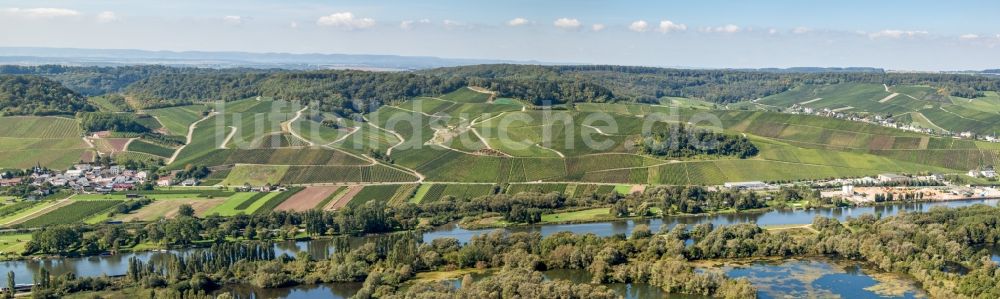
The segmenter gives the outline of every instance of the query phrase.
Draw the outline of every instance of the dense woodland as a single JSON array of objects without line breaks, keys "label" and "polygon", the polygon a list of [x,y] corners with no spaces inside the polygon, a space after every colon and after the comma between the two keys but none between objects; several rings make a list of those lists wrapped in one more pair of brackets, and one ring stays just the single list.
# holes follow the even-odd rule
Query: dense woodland
[{"label": "dense woodland", "polygon": [[682,124],[670,124],[660,123],[653,126],[650,132],[642,136],[636,143],[637,151],[641,154],[653,155],[663,157],[690,157],[700,155],[723,156],[734,156],[742,159],[754,156],[758,153],[758,149],[748,138],[738,135],[718,133],[709,130],[686,126]]},{"label": "dense woodland", "polygon": [[71,90],[64,87],[58,82],[35,76],[16,76],[0,75],[0,116],[15,115],[38,115],[71,114],[77,111],[94,111],[93,107],[89,105],[84,97]]},{"label": "dense woodland", "polygon": [[[694,70],[625,66],[539,66],[529,65],[477,65],[435,69],[419,72],[438,76],[462,78],[489,88],[502,91],[501,96],[532,100],[566,92],[553,89],[525,89],[519,93],[517,88],[496,85],[514,85],[518,84],[537,85],[541,82],[549,82],[547,86],[570,83],[581,84],[594,83],[605,89],[610,90],[611,94],[599,93],[600,97],[590,99],[600,101],[607,98],[624,99],[631,101],[655,103],[663,96],[686,97],[696,98],[719,103],[729,103],[760,98],[783,92],[801,84],[829,84],[853,82],[887,84],[925,84],[945,89],[951,95],[967,97],[981,96],[984,90],[1000,90],[1000,79],[982,76],[918,73],[888,73],[869,70],[820,72],[813,70],[798,72],[793,70],[782,72],[763,70]],[[569,99],[584,97],[593,91],[580,89],[587,92]]]},{"label": "dense woodland", "polygon": [[124,132],[143,133],[150,130],[138,122],[135,114],[102,112],[83,112],[77,113],[77,117],[80,121],[80,126],[83,131],[87,132],[108,131]]}]

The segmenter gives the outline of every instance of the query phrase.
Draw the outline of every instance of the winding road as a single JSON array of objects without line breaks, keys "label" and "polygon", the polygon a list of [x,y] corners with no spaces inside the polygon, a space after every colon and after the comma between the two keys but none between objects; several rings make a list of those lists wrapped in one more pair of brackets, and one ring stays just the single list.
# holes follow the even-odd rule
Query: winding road
[{"label": "winding road", "polygon": [[166,164],[172,164],[176,159],[180,152],[188,145],[192,142],[193,138],[193,132],[196,127],[199,123],[208,119],[217,114],[217,112],[212,112],[207,115],[201,119],[189,125],[185,144],[175,150],[173,154],[167,162]]}]

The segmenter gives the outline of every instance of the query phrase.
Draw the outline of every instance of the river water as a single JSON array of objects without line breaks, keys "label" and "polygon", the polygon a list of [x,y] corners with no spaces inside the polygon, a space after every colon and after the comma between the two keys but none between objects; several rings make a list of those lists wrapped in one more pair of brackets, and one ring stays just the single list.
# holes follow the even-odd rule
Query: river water
[{"label": "river water", "polygon": [[[592,233],[602,236],[617,234],[628,234],[637,224],[647,224],[654,232],[664,225],[711,223],[717,225],[723,225],[741,223],[755,223],[762,225],[808,224],[817,216],[832,217],[842,220],[864,214],[879,214],[883,216],[891,216],[903,212],[926,211],[934,207],[958,207],[978,204],[997,205],[998,199],[981,199],[958,201],[915,203],[898,203],[871,207],[849,208],[822,208],[806,210],[777,210],[747,213],[716,215],[682,216],[669,216],[665,218],[574,224],[553,224],[511,227],[502,229],[509,232],[539,232],[544,236],[563,231],[578,233]],[[34,275],[42,268],[47,268],[54,276],[72,272],[79,276],[121,275],[126,274],[129,258],[134,257],[144,261],[162,261],[169,254],[162,252],[139,252],[100,256],[0,262],[0,273],[14,272],[16,283],[32,283]],[[334,243],[330,240],[277,242],[274,246],[278,255],[285,253],[293,256],[298,252],[307,252],[315,258],[324,258],[332,252]],[[455,238],[462,242],[467,242],[475,235],[489,232],[495,229],[469,230],[460,228],[454,225],[445,225],[424,234],[425,243],[437,238]],[[326,286],[305,288],[311,292],[324,292],[338,288]],[[180,249],[172,252],[186,253],[195,252],[202,249]],[[363,242],[365,238],[356,238],[350,243],[355,244]]]}]

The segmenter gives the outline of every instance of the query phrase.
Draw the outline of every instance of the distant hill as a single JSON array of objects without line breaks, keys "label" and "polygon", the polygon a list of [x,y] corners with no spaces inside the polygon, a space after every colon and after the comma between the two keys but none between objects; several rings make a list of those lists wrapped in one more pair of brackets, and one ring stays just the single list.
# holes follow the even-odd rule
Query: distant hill
[{"label": "distant hill", "polygon": [[0,115],[39,115],[70,114],[80,111],[89,111],[93,110],[84,97],[55,81],[36,76],[24,76],[18,75],[8,76],[0,75]]}]

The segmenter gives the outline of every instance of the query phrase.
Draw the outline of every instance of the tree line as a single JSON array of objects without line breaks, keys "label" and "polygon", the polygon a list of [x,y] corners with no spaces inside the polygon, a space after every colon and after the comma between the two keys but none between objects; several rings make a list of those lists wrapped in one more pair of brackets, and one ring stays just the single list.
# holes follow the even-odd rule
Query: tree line
[{"label": "tree line", "polygon": [[[960,208],[936,208],[927,212],[907,213],[885,218],[867,214],[842,222],[832,218],[816,217],[807,229],[770,231],[750,223],[721,226],[709,224],[663,226],[655,232],[645,225],[637,225],[629,235],[622,234],[600,237],[593,234],[556,233],[545,237],[536,232],[508,233],[499,230],[475,236],[464,244],[453,238],[441,238],[424,243],[419,233],[396,233],[369,237],[361,244],[352,246],[346,237],[335,237],[334,253],[327,258],[317,259],[303,252],[295,256],[275,256],[270,245],[241,238],[242,244],[219,244],[199,254],[170,257],[161,265],[152,265],[132,260],[124,280],[65,277],[45,280],[48,290],[37,290],[41,293],[67,294],[79,291],[81,285],[108,292],[135,287],[154,296],[170,293],[208,294],[224,283],[247,283],[262,287],[270,287],[335,282],[364,282],[356,298],[463,298],[501,293],[507,296],[539,297],[608,298],[615,296],[599,285],[544,281],[539,272],[556,269],[587,271],[593,284],[616,283],[640,283],[658,287],[669,293],[691,294],[731,298],[754,298],[756,289],[746,280],[729,278],[717,272],[696,270],[691,262],[702,260],[758,258],[802,258],[822,256],[867,262],[881,271],[907,274],[918,282],[931,297],[952,298],[994,298],[1000,295],[1000,273],[985,247],[1000,241],[1000,208],[982,205]],[[450,287],[450,282],[410,282],[418,272],[449,271],[460,269],[494,269],[494,273],[478,282],[465,277],[460,288]]]}]

